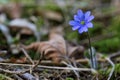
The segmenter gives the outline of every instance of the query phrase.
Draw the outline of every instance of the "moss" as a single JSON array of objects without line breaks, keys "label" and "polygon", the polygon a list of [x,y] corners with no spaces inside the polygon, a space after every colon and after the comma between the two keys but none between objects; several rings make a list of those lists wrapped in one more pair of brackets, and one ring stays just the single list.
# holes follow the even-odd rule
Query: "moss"
[{"label": "moss", "polygon": [[5,77],[4,76],[0,74],[0,80],[5,80]]},{"label": "moss", "polygon": [[119,73],[120,75],[120,63],[116,64],[115,65],[115,73]]},{"label": "moss", "polygon": [[68,33],[66,36],[67,40],[78,40],[78,37],[79,35],[77,31],[75,31]]},{"label": "moss", "polygon": [[[105,34],[109,32],[109,33],[113,33],[114,37],[112,37],[112,38],[99,41],[98,41],[94,43],[93,42],[93,46],[95,46],[98,51],[102,52],[106,52],[106,53],[110,52],[114,52],[120,49],[120,44],[119,46],[120,42],[120,16],[117,16],[111,19],[111,23],[110,23],[109,27],[106,28],[108,29],[102,30],[102,34]],[[91,34],[94,35],[92,32],[93,32],[92,29],[91,30]],[[94,33],[98,32],[96,31],[97,30],[93,28],[94,30],[95,31],[97,32],[94,32]],[[98,31],[100,30],[98,27]]]},{"label": "moss", "polygon": [[119,43],[120,39],[120,38],[116,37],[115,38],[107,39],[103,40],[93,43],[93,47],[94,45],[98,51],[102,52],[106,52],[106,53],[110,52],[114,52],[120,49],[120,44],[119,46],[120,42]]},{"label": "moss", "polygon": [[33,37],[31,37],[26,40],[23,41],[25,42],[21,41],[26,45],[32,44],[31,43],[36,41],[37,40]]},{"label": "moss", "polygon": [[111,21],[111,22],[110,26],[109,31],[113,32],[117,34],[116,37],[117,35],[120,39],[120,16],[118,16],[114,17]]},{"label": "moss", "polygon": [[75,80],[73,78],[69,77],[68,77],[64,80]]},{"label": "moss", "polygon": [[13,80],[13,79],[6,75],[2,74],[0,74],[0,80]]},{"label": "moss", "polygon": [[[110,74],[112,67],[108,67],[108,69],[106,70],[98,70],[99,74],[100,74],[101,78],[100,80],[102,80],[109,77],[107,76]],[[111,78],[111,80],[112,80],[116,79],[117,75],[118,77],[120,73],[120,64],[118,63],[119,64],[115,64],[115,67],[114,72]]]}]

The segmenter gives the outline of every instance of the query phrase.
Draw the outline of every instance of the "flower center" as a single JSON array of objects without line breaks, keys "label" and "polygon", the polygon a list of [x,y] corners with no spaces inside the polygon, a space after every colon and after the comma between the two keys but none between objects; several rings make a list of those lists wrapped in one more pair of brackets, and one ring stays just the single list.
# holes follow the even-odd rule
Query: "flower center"
[{"label": "flower center", "polygon": [[84,25],[85,23],[85,21],[81,21],[80,24]]}]

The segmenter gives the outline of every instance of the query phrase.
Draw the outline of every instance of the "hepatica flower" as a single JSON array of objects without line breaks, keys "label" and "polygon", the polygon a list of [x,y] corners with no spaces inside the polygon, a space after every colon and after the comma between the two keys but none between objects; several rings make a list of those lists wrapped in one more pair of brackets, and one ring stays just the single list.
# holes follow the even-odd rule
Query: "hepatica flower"
[{"label": "hepatica flower", "polygon": [[[87,32],[88,36],[89,43],[90,53],[89,51],[90,55],[90,59],[91,67],[92,68],[96,69],[96,67],[97,69],[96,64],[94,60],[96,56],[95,54],[95,56],[93,55],[91,45],[90,36],[88,32],[88,28],[92,28],[93,26],[92,22],[91,22],[94,18],[93,14],[92,16],[91,13],[92,12],[88,11],[84,13],[83,14],[82,10],[78,10],[77,12],[78,13],[74,15],[74,20],[69,21],[69,23],[72,27],[72,30],[78,30],[78,31],[80,34],[84,32]],[[95,65],[95,66],[94,67],[94,65]]]},{"label": "hepatica flower", "polygon": [[82,10],[78,10],[76,15],[74,15],[74,20],[69,21],[69,23],[72,27],[72,30],[78,30],[78,31],[80,34],[84,32],[87,32],[88,30],[88,28],[92,28],[93,26],[92,22],[91,22],[94,18],[93,14],[92,16],[91,13],[92,12],[88,11],[84,13],[83,14]]}]

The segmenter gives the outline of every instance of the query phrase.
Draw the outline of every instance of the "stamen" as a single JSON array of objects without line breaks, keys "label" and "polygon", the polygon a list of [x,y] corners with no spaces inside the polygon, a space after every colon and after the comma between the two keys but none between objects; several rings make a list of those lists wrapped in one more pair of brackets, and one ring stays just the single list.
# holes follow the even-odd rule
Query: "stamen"
[{"label": "stamen", "polygon": [[84,25],[85,23],[85,21],[81,21],[80,24]]}]

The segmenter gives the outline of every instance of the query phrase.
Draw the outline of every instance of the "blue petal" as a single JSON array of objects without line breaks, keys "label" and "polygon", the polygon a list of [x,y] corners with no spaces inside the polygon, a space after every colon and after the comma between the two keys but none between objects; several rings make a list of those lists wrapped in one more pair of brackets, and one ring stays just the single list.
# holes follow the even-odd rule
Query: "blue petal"
[{"label": "blue petal", "polygon": [[82,11],[83,10],[79,10],[78,9],[77,14],[79,17],[80,18],[82,18],[84,14]]},{"label": "blue petal", "polygon": [[79,21],[80,21],[79,17],[76,15],[74,15],[74,20]]},{"label": "blue petal", "polygon": [[83,33],[83,29],[81,27],[78,31],[80,34]]},{"label": "blue petal", "polygon": [[87,32],[88,30],[89,29],[85,26],[82,28],[83,32]]},{"label": "blue petal", "polygon": [[74,26],[73,25],[72,30],[76,30],[80,28],[80,26]]},{"label": "blue petal", "polygon": [[88,28],[84,26],[82,27],[78,30],[80,34],[84,32],[87,32],[88,30]]},{"label": "blue petal", "polygon": [[92,15],[86,20],[89,22],[94,19],[94,16]]},{"label": "blue petal", "polygon": [[92,28],[93,26],[94,25],[90,22],[85,25],[85,26],[89,28]]},{"label": "blue petal", "polygon": [[88,11],[85,13],[85,20],[87,20],[91,13],[92,12]]},{"label": "blue petal", "polygon": [[72,20],[68,22],[70,23],[69,24],[73,26],[78,25],[79,25],[77,21]]}]

